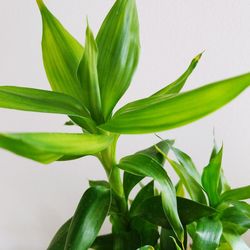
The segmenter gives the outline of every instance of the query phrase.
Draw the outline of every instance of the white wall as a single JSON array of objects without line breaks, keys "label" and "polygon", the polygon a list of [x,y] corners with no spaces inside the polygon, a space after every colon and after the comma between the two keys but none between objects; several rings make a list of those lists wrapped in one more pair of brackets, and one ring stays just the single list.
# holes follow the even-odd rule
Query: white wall
[{"label": "white wall", "polygon": [[[186,90],[211,82],[250,71],[250,0],[213,0],[207,1],[185,0],[137,0],[141,26],[141,41],[142,49],[140,63],[131,87],[118,106],[129,101],[149,95],[173,80],[183,72],[193,56],[202,51],[206,51],[199,65],[188,82]],[[0,250],[44,250],[57,228],[72,214],[83,192],[87,186],[87,180],[106,178],[97,160],[89,157],[75,161],[63,163],[56,163],[46,166],[18,157],[5,151],[0,150]],[[232,186],[249,185],[250,139],[250,91],[248,90],[229,105],[212,115],[188,126],[159,134],[165,138],[176,138],[176,144],[191,155],[200,168],[206,165],[212,146],[212,135],[214,127],[219,142],[224,141],[224,163],[225,173]],[[50,89],[43,70],[40,46],[41,28],[40,14],[34,0],[19,1],[15,0],[10,1],[0,0],[0,84],[24,86]],[[84,40],[85,18],[88,14],[90,24],[96,33],[101,21],[114,1],[108,0],[103,1],[97,0],[46,0],[47,5],[65,25],[80,41]],[[63,123],[68,119],[62,116],[20,112],[1,109],[0,131],[75,131],[71,128],[64,128]],[[146,147],[157,141],[155,135],[142,135],[140,136],[124,136],[120,139],[118,157]]]}]

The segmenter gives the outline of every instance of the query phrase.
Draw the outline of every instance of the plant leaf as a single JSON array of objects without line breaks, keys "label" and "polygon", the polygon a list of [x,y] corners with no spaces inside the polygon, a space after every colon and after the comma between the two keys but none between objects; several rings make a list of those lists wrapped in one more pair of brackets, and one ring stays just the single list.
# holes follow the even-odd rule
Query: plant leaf
[{"label": "plant leaf", "polygon": [[114,240],[114,236],[113,234],[109,234],[107,235],[102,235],[97,237],[91,247],[91,249],[100,250],[108,250],[113,249]]},{"label": "plant leaf", "polygon": [[202,176],[202,183],[204,188],[208,195],[210,204],[214,207],[215,206],[219,203],[220,199],[220,195],[219,191],[220,187],[219,188],[220,184],[221,165],[223,152],[223,148],[221,148],[220,151],[215,154],[210,160],[209,165],[204,168]]},{"label": "plant leaf", "polygon": [[154,247],[147,245],[142,247],[141,247],[136,250],[154,250]]},{"label": "plant leaf", "polygon": [[135,0],[117,0],[105,19],[100,29],[96,39],[99,51],[98,64],[98,71],[104,117],[108,118],[112,110],[129,86],[138,62],[140,46],[139,43],[139,26],[136,5]]},{"label": "plant leaf", "polygon": [[96,43],[92,32],[88,26],[86,30],[85,50],[79,66],[77,74],[83,89],[83,93],[85,102],[93,117],[96,121],[103,122],[102,114],[101,99],[100,93],[98,76],[97,67],[97,63],[98,51]]},{"label": "plant leaf", "polygon": [[60,250],[64,249],[64,248],[66,241],[67,236],[70,224],[72,219],[70,219],[62,225],[57,232],[53,238],[47,250]]},{"label": "plant leaf", "polygon": [[203,249],[210,250],[216,250],[219,245],[221,236],[222,234],[222,225],[220,221],[207,218],[202,218],[197,224],[196,232],[195,236],[193,240],[193,245],[192,250],[199,250]]},{"label": "plant leaf", "polygon": [[44,65],[47,75],[49,81],[52,89],[59,92],[65,93],[74,97],[84,103],[83,90],[77,78],[76,72],[81,58],[83,53],[83,48],[76,39],[72,37],[72,36],[53,15],[46,7],[42,0],[37,0],[38,5],[41,13],[43,26],[42,44],[42,48]]},{"label": "plant leaf", "polygon": [[149,133],[171,129],[185,125],[205,116],[223,106],[237,96],[250,85],[250,74],[246,74],[240,76],[214,83],[189,91],[179,94],[150,97],[130,103],[126,105],[116,112],[112,119],[105,124],[100,126],[102,129],[122,134],[134,134]]},{"label": "plant leaf", "polygon": [[159,152],[161,152],[165,158],[173,168],[186,188],[191,198],[195,201],[206,204],[206,198],[203,192],[203,189],[201,185],[194,179],[192,175],[190,175],[185,167],[181,164],[179,164],[176,162],[167,157],[167,155],[159,149]]},{"label": "plant leaf", "polygon": [[26,111],[53,113],[63,114],[75,116],[82,116],[89,117],[89,114],[85,107],[78,101],[74,98],[65,94],[49,91],[37,89],[20,87],[10,86],[0,86],[0,107],[3,108],[14,109]]},{"label": "plant leaf", "polygon": [[[133,213],[134,216],[141,216],[147,220],[152,223],[163,227],[167,229],[172,228],[168,220],[165,215],[162,204],[160,196],[156,196],[151,198],[150,198],[140,204]],[[215,214],[216,210],[212,208],[193,201],[185,198],[177,197],[177,203],[178,213],[181,221],[183,225],[187,225],[191,223],[200,219],[200,218],[210,216]]]},{"label": "plant leaf", "polygon": [[202,52],[192,59],[192,60],[189,66],[185,72],[175,81],[164,88],[160,90],[151,96],[159,96],[171,94],[179,93],[183,87],[186,82],[188,78],[191,74],[197,65],[202,55]]},{"label": "plant leaf", "polygon": [[[107,147],[111,144],[113,140],[113,136],[97,135],[84,134],[46,133],[23,133],[3,134],[3,132],[0,136],[7,139],[14,140],[27,145],[43,152],[48,152],[53,154],[66,155],[71,155],[69,156],[77,155],[81,155],[94,154],[101,151]],[[15,145],[9,145],[8,151],[9,150],[14,152],[17,151]],[[23,154],[25,154],[25,150],[23,148]]]},{"label": "plant leaf", "polygon": [[96,186],[90,188],[86,191],[81,199],[79,204],[73,217],[70,226],[64,250],[72,249],[77,250],[88,250],[91,246],[96,238],[102,225],[104,220],[108,213],[111,201],[110,190],[102,186]]},{"label": "plant leaf", "polygon": [[[178,215],[177,209],[176,194],[175,189],[168,175],[162,167],[162,166],[157,160],[153,158],[151,154],[142,153],[138,152],[136,154],[122,158],[118,166],[120,168],[130,173],[141,176],[147,176],[151,177],[161,185],[162,191],[161,195],[162,199],[163,206],[165,214],[169,221],[173,229],[178,237],[180,241],[183,241],[184,231]],[[166,143],[162,145],[166,148]],[[158,146],[159,148],[159,143]]]},{"label": "plant leaf", "polygon": [[[162,167],[165,161],[165,160],[162,154],[157,151],[159,150],[156,150],[156,146],[157,144],[157,147],[161,148],[161,150],[167,154],[169,150],[169,147],[171,144],[172,146],[174,142],[170,140],[166,140],[164,141],[163,141],[144,150],[137,152],[139,154],[145,154],[150,156],[150,158],[152,158],[158,161]],[[127,200],[128,198],[128,197],[132,189],[145,177],[142,177],[144,176],[134,175],[128,172],[124,172],[123,183],[125,196]]]},{"label": "plant leaf", "polygon": [[53,153],[52,153],[48,151],[42,150],[32,146],[18,139],[12,138],[7,135],[3,134],[0,134],[0,148],[2,148],[16,154],[17,155],[25,157],[30,159],[44,164],[48,164],[60,159],[62,156],[61,154]]},{"label": "plant leaf", "polygon": [[250,185],[248,186],[242,187],[234,189],[229,190],[224,192],[221,196],[221,201],[242,200],[249,199],[250,197]]}]

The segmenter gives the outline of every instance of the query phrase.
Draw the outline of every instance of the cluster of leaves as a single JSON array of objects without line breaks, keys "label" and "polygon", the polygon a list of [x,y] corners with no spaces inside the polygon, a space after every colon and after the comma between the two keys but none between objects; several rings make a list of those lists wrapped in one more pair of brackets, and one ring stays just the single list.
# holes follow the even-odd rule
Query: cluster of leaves
[{"label": "cluster of leaves", "polygon": [[[250,85],[250,73],[206,85],[196,89],[180,93],[186,81],[195,68],[201,57],[201,53],[193,59],[184,73],[175,81],[148,97],[128,103],[113,114],[113,109],[128,88],[138,63],[140,47],[138,15],[135,0],[116,0],[95,38],[88,24],[85,39],[85,46],[81,45],[63,26],[48,9],[42,0],[36,0],[42,15],[43,29],[42,47],[44,66],[52,91],[10,86],[0,86],[0,107],[26,111],[51,113],[67,115],[71,120],[65,125],[77,125],[82,129],[82,133],[0,133],[0,147],[19,155],[46,164],[56,161],[72,160],[88,155],[97,156],[107,173],[108,181],[92,181],[89,188],[84,194],[74,215],[60,229],[49,246],[49,250],[69,249],[84,250],[89,248],[98,249],[187,249],[187,234],[192,237],[194,250],[204,249],[238,249],[238,244],[244,245],[239,236],[249,228],[249,204],[238,201],[249,197],[249,187],[231,190],[224,180],[221,168],[222,151],[214,150],[209,164],[200,177],[190,157],[174,147],[172,141],[163,141],[147,149],[123,158],[118,164],[115,159],[116,142],[121,134],[140,134],[157,132],[174,128],[190,123],[218,109],[236,97]],[[163,166],[166,160],[180,177],[180,181],[175,188]],[[129,197],[131,191],[146,176],[153,180],[142,188],[131,203]],[[112,234],[97,237],[102,224],[108,215],[112,224]],[[176,155],[177,161],[172,160],[166,155],[170,149]],[[183,185],[192,200],[184,198]],[[120,180],[120,170],[124,170],[124,180]],[[155,187],[156,182],[160,191]]]}]

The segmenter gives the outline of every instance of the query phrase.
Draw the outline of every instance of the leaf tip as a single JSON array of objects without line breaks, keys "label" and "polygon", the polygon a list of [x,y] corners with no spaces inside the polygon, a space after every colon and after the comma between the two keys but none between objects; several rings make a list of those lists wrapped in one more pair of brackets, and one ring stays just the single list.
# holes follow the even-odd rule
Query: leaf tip
[{"label": "leaf tip", "polygon": [[201,58],[205,51],[204,49],[202,52],[197,55],[194,59],[197,63]]}]

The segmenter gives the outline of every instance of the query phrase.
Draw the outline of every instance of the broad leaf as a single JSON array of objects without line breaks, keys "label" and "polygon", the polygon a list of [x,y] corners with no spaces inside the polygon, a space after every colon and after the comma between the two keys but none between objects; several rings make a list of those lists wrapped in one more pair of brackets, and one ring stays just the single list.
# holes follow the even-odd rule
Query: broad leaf
[{"label": "broad leaf", "polygon": [[112,110],[129,86],[138,62],[140,46],[139,43],[139,28],[137,12],[135,0],[116,0],[114,5],[103,22],[96,39],[99,51],[98,62],[98,70],[101,95],[103,107],[103,111],[105,118],[108,118]]},{"label": "broad leaf", "polygon": [[223,230],[221,222],[219,220],[215,220],[207,218],[203,218],[197,223],[196,232],[195,236],[193,240],[193,245],[192,250],[199,250],[203,249],[210,250],[216,250],[219,245],[221,236],[222,234],[222,230]]},{"label": "broad leaf", "polygon": [[183,87],[186,82],[188,78],[191,74],[197,65],[202,55],[202,53],[200,53],[194,58],[193,59],[190,64],[186,71],[175,81],[159,91],[152,95],[155,96],[159,96],[163,95],[179,93]]},{"label": "broad leaf", "polygon": [[250,185],[248,186],[242,187],[234,189],[229,190],[225,192],[221,195],[221,200],[224,201],[232,201],[249,199],[250,197]]},{"label": "broad leaf", "polygon": [[91,249],[100,250],[109,250],[113,249],[114,239],[114,235],[110,234],[106,235],[102,235],[97,237],[91,247]]},{"label": "broad leaf", "polygon": [[[142,153],[138,152],[136,154],[122,158],[118,166],[120,168],[130,173],[141,176],[146,176],[151,177],[160,184],[162,190],[161,194],[164,212],[180,241],[183,241],[183,228],[178,215],[177,209],[176,194],[175,189],[168,175],[162,167],[159,161],[154,157],[150,153],[148,154],[144,152]],[[161,143],[158,147],[162,146],[162,147],[166,148],[167,143]]]},{"label": "broad leaf", "polygon": [[[43,152],[48,152],[51,154],[68,155],[72,156],[77,155],[83,155],[94,154],[104,149],[110,145],[113,141],[113,137],[109,136],[101,135],[79,134],[50,133],[22,133],[4,134],[0,134],[1,138],[7,138],[16,142],[26,144],[29,146],[27,150],[32,147],[39,151]],[[25,149],[21,150],[17,149],[14,143],[12,147],[10,144],[5,148],[18,154],[18,150],[25,155]],[[21,148],[21,144],[17,146]],[[29,154],[28,150],[26,154]]]},{"label": "broad leaf", "polygon": [[126,105],[116,112],[112,119],[105,124],[104,123],[100,128],[110,131],[123,134],[132,134],[149,133],[171,129],[185,125],[201,118],[218,109],[233,99],[237,96],[250,85],[250,74],[247,74],[207,85],[197,89],[178,94],[151,97],[133,102]]},{"label": "broad leaf", "polygon": [[223,148],[221,148],[220,151],[215,154],[211,159],[208,165],[204,168],[202,176],[202,183],[204,188],[208,195],[211,206],[216,206],[219,202],[220,198],[219,187],[220,183],[221,165],[223,152]]},{"label": "broad leaf", "polygon": [[83,90],[84,99],[86,104],[92,115],[95,120],[101,122],[103,121],[102,116],[102,111],[99,84],[97,68],[97,63],[98,51],[96,43],[92,32],[88,26],[86,31],[85,50],[78,69],[78,77],[81,83]]},{"label": "broad leaf", "polygon": [[83,48],[62,25],[53,15],[46,7],[42,0],[37,0],[38,5],[40,9],[43,24],[42,47],[44,65],[47,75],[48,79],[53,90],[56,91],[68,94],[83,102],[84,102],[83,90],[77,78],[76,72],[81,58],[83,53]]},{"label": "broad leaf", "polygon": [[14,109],[26,111],[63,114],[75,116],[79,116],[90,117],[85,107],[78,101],[74,98],[68,95],[56,92],[37,89],[20,87],[10,86],[0,86],[0,107],[3,108]]},{"label": "broad leaf", "polygon": [[108,213],[110,205],[110,190],[102,186],[95,186],[97,187],[92,187],[87,190],[82,197],[74,215],[71,222],[67,237],[65,246],[65,250],[73,249],[76,250],[88,250],[91,246],[95,240],[104,221]]},{"label": "broad leaf", "polygon": [[62,225],[53,238],[47,250],[60,250],[64,249],[69,228],[71,221],[71,219],[69,219],[66,223]]},{"label": "broad leaf", "polygon": [[[166,217],[163,208],[160,196],[156,196],[151,198],[150,198],[138,205],[136,209],[133,213],[134,216],[141,216],[146,219],[151,223],[156,224],[170,230],[171,226],[170,223]],[[183,225],[187,225],[204,217],[210,216],[215,214],[216,210],[212,209],[212,208],[193,201],[185,198],[177,197],[177,203],[178,213],[181,221]]]}]

